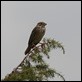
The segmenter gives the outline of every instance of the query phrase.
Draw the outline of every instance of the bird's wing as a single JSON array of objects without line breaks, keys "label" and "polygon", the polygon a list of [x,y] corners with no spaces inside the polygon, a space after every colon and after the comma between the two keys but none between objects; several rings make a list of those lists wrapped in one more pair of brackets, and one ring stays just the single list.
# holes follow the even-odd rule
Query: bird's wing
[{"label": "bird's wing", "polygon": [[36,26],[32,31],[31,35],[30,36],[28,44],[30,44],[28,45],[33,44],[31,43],[35,40],[36,36],[37,34],[38,36],[38,30],[37,32],[38,28]]}]

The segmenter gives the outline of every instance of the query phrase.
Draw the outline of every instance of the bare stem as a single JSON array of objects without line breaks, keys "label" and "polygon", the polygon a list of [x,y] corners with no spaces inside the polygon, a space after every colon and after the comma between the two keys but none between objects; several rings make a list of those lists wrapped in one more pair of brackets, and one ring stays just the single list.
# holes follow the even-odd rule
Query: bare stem
[{"label": "bare stem", "polygon": [[64,82],[65,80],[65,78],[59,73],[55,72],[55,74],[56,74],[62,78]]}]

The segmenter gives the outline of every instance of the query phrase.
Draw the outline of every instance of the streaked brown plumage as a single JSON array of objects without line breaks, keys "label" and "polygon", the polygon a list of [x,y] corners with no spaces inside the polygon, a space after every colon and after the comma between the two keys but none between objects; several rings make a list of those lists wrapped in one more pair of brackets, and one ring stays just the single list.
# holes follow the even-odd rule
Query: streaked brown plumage
[{"label": "streaked brown plumage", "polygon": [[43,22],[38,22],[40,23],[37,23],[36,27],[33,29],[28,42],[28,46],[26,50],[25,51],[25,56],[28,52],[29,53],[30,50],[38,44],[41,40],[45,33],[46,27],[45,29],[45,25],[47,25],[47,24]]}]

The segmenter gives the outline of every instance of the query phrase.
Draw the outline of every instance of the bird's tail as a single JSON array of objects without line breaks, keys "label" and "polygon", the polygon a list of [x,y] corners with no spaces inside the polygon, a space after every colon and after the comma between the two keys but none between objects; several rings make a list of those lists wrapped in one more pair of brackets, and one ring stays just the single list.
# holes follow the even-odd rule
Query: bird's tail
[{"label": "bird's tail", "polygon": [[31,47],[29,45],[25,51],[25,56],[28,52],[29,54],[29,52],[31,49]]}]

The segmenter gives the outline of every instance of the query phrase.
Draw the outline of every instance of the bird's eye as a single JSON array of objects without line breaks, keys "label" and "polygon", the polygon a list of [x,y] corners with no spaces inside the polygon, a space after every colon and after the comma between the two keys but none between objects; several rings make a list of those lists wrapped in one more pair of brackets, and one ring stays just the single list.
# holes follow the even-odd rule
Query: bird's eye
[{"label": "bird's eye", "polygon": [[41,23],[38,25],[41,26],[43,24]]}]

